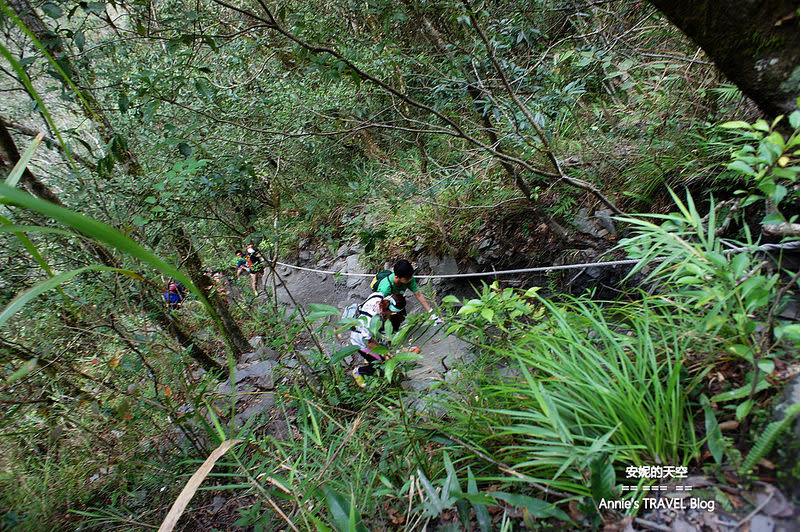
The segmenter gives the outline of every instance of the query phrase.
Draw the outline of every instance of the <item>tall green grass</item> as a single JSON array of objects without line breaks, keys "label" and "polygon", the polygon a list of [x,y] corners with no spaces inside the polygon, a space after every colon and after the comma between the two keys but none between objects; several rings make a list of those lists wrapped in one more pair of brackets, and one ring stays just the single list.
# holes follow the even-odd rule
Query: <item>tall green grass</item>
[{"label": "tall green grass", "polygon": [[[702,440],[694,431],[691,396],[699,379],[690,376],[683,365],[685,353],[698,348],[692,335],[682,334],[681,320],[672,316],[670,305],[661,298],[650,297],[634,304],[602,306],[592,301],[575,299],[560,304],[535,296],[545,315],[540,324],[519,323],[508,341],[487,348],[495,359],[508,361],[512,376],[496,377],[495,383],[461,390],[466,400],[447,403],[449,423],[442,428],[446,433],[461,438],[468,437],[488,453],[514,469],[554,489],[585,495],[590,491],[587,472],[592,460],[605,453],[618,465],[687,465],[698,453]],[[470,396],[480,397],[481,407],[475,408]]]}]

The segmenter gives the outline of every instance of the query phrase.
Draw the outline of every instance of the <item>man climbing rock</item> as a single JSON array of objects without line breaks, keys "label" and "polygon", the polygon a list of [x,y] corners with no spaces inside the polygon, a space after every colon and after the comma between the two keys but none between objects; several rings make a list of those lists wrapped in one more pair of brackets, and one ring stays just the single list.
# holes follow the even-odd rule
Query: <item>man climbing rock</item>
[{"label": "man climbing rock", "polygon": [[171,310],[175,310],[181,307],[182,303],[186,296],[187,290],[183,284],[170,278],[166,281],[163,293],[162,298],[167,308]]},{"label": "man climbing rock", "polygon": [[[374,363],[379,362],[391,357],[388,352],[389,344],[373,337],[368,326],[373,317],[378,316],[381,321],[379,332],[383,331],[386,321],[390,321],[394,331],[398,330],[404,318],[406,302],[402,294],[393,294],[385,296],[379,292],[373,292],[358,309],[356,317],[362,318],[363,324],[351,328],[350,340],[351,344],[360,348],[358,352],[365,359],[366,365],[356,367],[352,373],[357,385],[363,388],[365,384],[364,376],[374,375],[375,371]],[[387,353],[382,355],[374,352],[379,345],[384,345],[387,349]]]},{"label": "man climbing rock", "polygon": [[393,273],[387,269],[379,272],[370,284],[371,289],[386,296],[393,294],[402,294],[409,288],[423,308],[429,313],[431,319],[438,325],[444,323],[433,311],[426,297],[419,289],[414,275],[414,271],[413,267],[409,261],[402,259],[397,262],[394,266]]},{"label": "man climbing rock", "polygon": [[265,266],[266,262],[261,255],[259,251],[255,248],[254,244],[248,243],[246,249],[246,262],[247,270],[250,275],[252,288],[256,295],[258,295],[257,281],[259,274]]}]

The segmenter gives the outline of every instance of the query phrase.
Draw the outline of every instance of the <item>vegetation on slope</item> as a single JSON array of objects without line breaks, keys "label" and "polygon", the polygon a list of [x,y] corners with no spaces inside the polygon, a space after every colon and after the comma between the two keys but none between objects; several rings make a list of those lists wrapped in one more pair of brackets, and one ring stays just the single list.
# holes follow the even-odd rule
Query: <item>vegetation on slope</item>
[{"label": "vegetation on slope", "polygon": [[[407,2],[246,4],[1,2],[3,30],[0,123],[3,213],[2,274],[0,513],[4,529],[157,527],[187,479],[222,441],[242,440],[219,459],[181,523],[187,528],[395,529],[476,527],[482,530],[557,522],[589,527],[615,516],[597,507],[602,499],[640,496],[622,488],[628,467],[667,464],[747,483],[794,412],[768,425],[766,406],[797,363],[798,326],[779,317],[796,287],[796,274],[771,267],[753,248],[764,237],[786,241],[796,232],[799,112],[769,124],[714,70],[703,54],[646,4],[622,1],[610,9],[589,3],[537,2],[536,7]],[[573,226],[578,209],[616,208],[626,238],[615,253],[640,258],[646,285],[610,301],[485,285],[472,300],[444,299],[448,329],[474,345],[477,358],[429,393],[432,416],[411,409],[399,381],[410,362],[398,358],[385,378],[359,393],[331,350],[336,326],[315,321],[331,313],[320,307],[308,316],[312,326],[255,300],[224,309],[199,264],[225,269],[245,238],[266,250],[337,249],[342,242],[361,242],[366,265],[423,252],[475,259],[480,236],[501,227],[527,240],[508,242],[518,264],[538,263],[577,250],[606,251],[615,241],[582,233]],[[211,389],[242,351],[241,333],[259,333],[274,350],[311,370],[275,385],[276,415],[237,428],[227,405],[216,404]],[[182,280],[200,302],[172,313],[160,308],[161,273]],[[202,507],[220,493],[230,502],[216,525]],[[25,150],[38,129],[48,132],[43,145]],[[296,346],[314,335],[316,347],[301,355]],[[213,371],[196,378],[198,364]]]}]

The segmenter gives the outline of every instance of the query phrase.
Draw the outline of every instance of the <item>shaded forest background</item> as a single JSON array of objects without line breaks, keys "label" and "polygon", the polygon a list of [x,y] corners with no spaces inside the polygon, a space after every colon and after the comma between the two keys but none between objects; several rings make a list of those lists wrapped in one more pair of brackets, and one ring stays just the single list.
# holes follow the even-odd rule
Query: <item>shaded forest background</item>
[{"label": "shaded forest background", "polygon": [[[597,511],[597,501],[614,492],[626,467],[663,461],[742,486],[759,478],[756,467],[791,420],[771,426],[770,404],[795,373],[800,325],[780,317],[796,287],[796,267],[755,253],[723,254],[731,245],[791,242],[799,235],[797,13],[780,2],[723,25],[728,39],[702,33],[677,7],[666,14],[708,50],[708,54],[647,2],[348,2],[92,2],[7,0],[0,4],[0,173],[4,176],[0,288],[1,388],[0,526],[11,529],[157,527],[188,477],[218,444],[235,437],[248,442],[222,461],[181,522],[188,529],[245,527],[311,529],[498,528],[560,521],[587,528],[622,517]],[[211,288],[210,269],[232,273],[233,251],[252,241],[270,256],[313,262],[350,243],[362,246],[361,264],[376,271],[396,257],[453,256],[464,269],[487,263],[482,242],[489,234],[502,249],[490,262],[497,269],[595,260],[613,247],[615,257],[672,258],[640,273],[653,289],[597,305],[590,296],[559,296],[567,279],[552,279],[547,294],[486,288],[470,301],[438,300],[453,332],[477,345],[481,357],[452,388],[441,418],[411,416],[392,377],[360,394],[326,352],[336,327],[280,311],[267,300],[248,297],[231,306]],[[234,366],[254,335],[304,369],[277,384],[275,416],[284,418],[289,437],[278,438],[267,421],[238,428],[209,392]],[[193,290],[192,303],[173,313],[160,304],[164,278],[178,278]],[[612,359],[632,385],[604,404],[592,390],[611,379]],[[617,217],[619,232],[585,230],[583,221],[598,211]],[[499,361],[519,366],[519,379],[498,381],[490,376]],[[222,492],[227,503],[213,525],[207,507]],[[637,399],[650,405],[628,420],[617,415]],[[299,354],[296,343],[322,337],[311,354]],[[567,374],[578,384],[574,390],[549,386]],[[750,59],[721,65],[733,49]],[[650,357],[652,371],[635,362],[631,352]],[[796,463],[780,474],[797,479]]]}]

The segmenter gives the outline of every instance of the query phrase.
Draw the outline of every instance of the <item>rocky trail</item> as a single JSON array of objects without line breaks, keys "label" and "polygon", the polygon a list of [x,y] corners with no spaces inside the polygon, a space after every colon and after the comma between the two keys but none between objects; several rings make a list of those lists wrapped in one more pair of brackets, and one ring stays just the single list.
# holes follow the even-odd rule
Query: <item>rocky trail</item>
[{"label": "rocky trail", "polygon": [[[279,436],[288,433],[288,427],[273,410],[275,406],[274,390],[276,382],[289,382],[296,378],[301,366],[296,357],[289,354],[283,355],[268,347],[260,336],[249,339],[253,350],[242,355],[235,366],[235,388],[227,380],[215,386],[215,409],[219,412],[226,411],[232,401],[236,401],[235,425],[241,427],[256,415],[272,413],[272,421],[268,431]],[[412,329],[406,338],[406,346],[419,346],[421,358],[406,368],[401,384],[410,408],[435,413],[435,401],[441,392],[434,390],[439,382],[456,376],[459,361],[469,361],[473,356],[467,343],[445,332],[446,326],[435,326],[432,321],[426,320]],[[268,274],[261,282],[261,286],[275,287],[279,304],[290,314],[299,306],[307,312],[310,304],[315,303],[329,305],[342,310],[350,304],[363,302],[371,292],[369,285],[372,278],[315,273],[279,266],[275,278]],[[361,250],[358,246],[341,246],[335,257],[325,258],[306,266],[341,273],[367,273],[358,261]],[[420,285],[423,290],[433,289],[439,298],[453,292],[460,296],[472,293],[469,287],[432,279],[430,288],[421,280]],[[424,269],[440,273],[458,273],[457,263],[451,257],[439,260],[424,261]],[[243,281],[239,283],[228,282],[228,293],[232,303],[253,296]],[[315,346],[311,339],[305,336],[294,343],[294,349],[306,356]],[[408,293],[408,314],[425,313],[417,300]],[[275,302],[262,291],[255,299],[255,304],[271,306]],[[347,370],[362,362],[351,356],[340,362]],[[349,345],[347,334],[340,335],[335,349]],[[198,380],[204,374],[204,370],[196,370],[192,376]],[[184,405],[179,412],[185,414],[192,410],[191,405]],[[328,321],[335,322],[339,316],[333,316]]]}]

